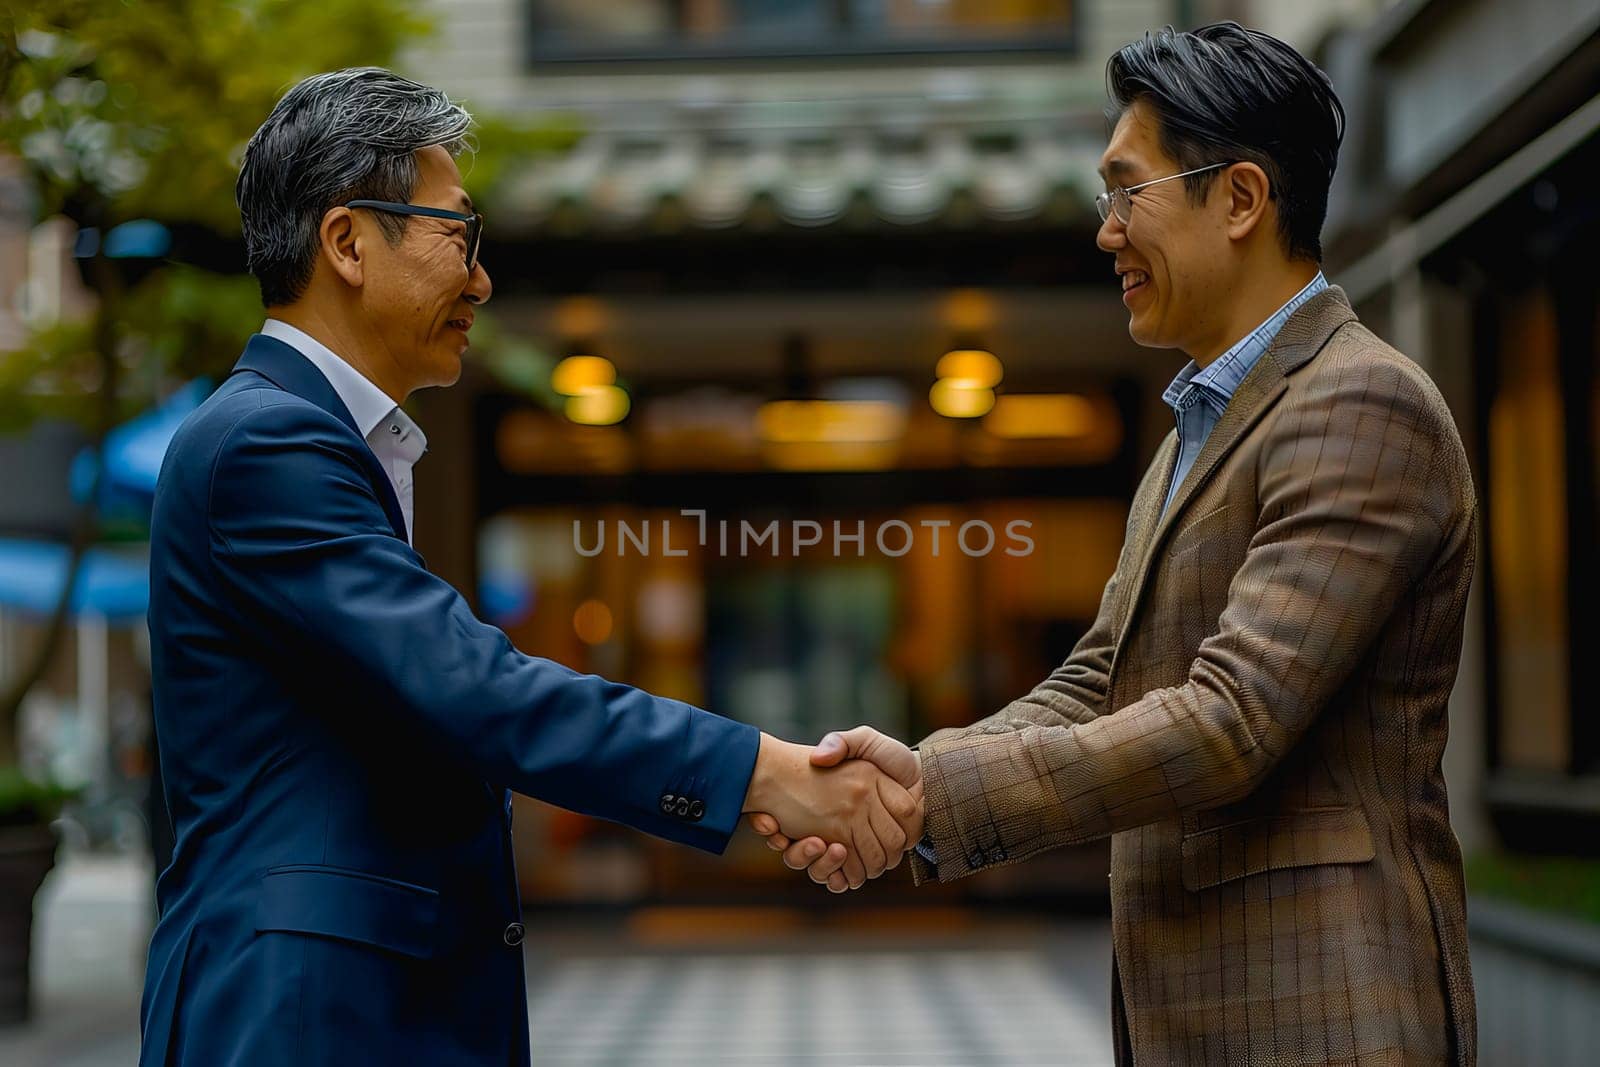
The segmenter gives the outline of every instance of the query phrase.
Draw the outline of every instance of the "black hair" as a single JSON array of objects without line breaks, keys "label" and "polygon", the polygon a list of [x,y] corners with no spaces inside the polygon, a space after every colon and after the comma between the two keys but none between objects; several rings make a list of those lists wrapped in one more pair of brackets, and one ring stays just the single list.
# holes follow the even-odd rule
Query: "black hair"
[{"label": "black hair", "polygon": [[[353,198],[408,202],[419,179],[415,152],[438,144],[454,155],[466,147],[473,119],[442,92],[376,67],[343,69],[307,78],[286,93],[248,143],[236,187],[236,201],[240,209],[248,269],[258,279],[264,307],[282,306],[299,299],[313,275],[321,219],[330,208]],[[391,245],[403,237],[406,219],[379,213],[377,223]]]},{"label": "black hair", "polygon": [[[1169,26],[1125,46],[1108,60],[1106,78],[1112,105],[1107,115],[1113,122],[1139,101],[1156,115],[1162,149],[1185,171],[1223,161],[1248,161],[1262,167],[1277,205],[1280,236],[1290,258],[1321,261],[1320,237],[1346,116],[1326,74],[1285,42],[1231,22],[1221,22],[1183,33]],[[1191,202],[1201,203],[1219,171],[1211,171],[1184,179]]]}]

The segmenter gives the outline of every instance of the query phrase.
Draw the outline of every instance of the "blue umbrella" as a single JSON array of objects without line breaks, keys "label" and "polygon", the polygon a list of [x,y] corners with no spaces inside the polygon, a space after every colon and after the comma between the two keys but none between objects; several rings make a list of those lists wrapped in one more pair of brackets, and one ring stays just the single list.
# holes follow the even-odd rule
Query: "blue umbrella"
[{"label": "blue umbrella", "polygon": [[[157,480],[167,447],[184,419],[200,405],[213,389],[207,379],[197,379],[179,389],[160,405],[112,430],[105,442],[106,465],[98,502],[103,514],[129,513],[148,520]],[[73,497],[80,501],[87,497],[93,482],[96,465],[94,452],[86,449],[75,458],[69,478]]]},{"label": "blue umbrella", "polygon": [[[92,548],[85,554],[70,606],[73,615],[95,614],[114,622],[129,622],[144,618],[149,604],[148,551],[141,546],[136,549]],[[55,607],[65,583],[70,556],[69,546],[59,543],[0,539],[0,606],[38,615],[48,615]]]},{"label": "blue umbrella", "polygon": [[[167,448],[181,423],[213,390],[209,381],[199,378],[176,391],[165,402],[112,430],[105,443],[106,464],[98,502],[103,515],[148,520],[158,476]],[[95,614],[116,622],[136,621],[146,614],[149,599],[148,548],[140,546],[128,548],[94,547],[85,553],[70,607],[73,615]],[[42,615],[53,611],[67,577],[70,549],[63,543],[0,539],[0,606]],[[98,458],[87,448],[74,459],[68,480],[75,500],[84,501],[92,488]]]}]

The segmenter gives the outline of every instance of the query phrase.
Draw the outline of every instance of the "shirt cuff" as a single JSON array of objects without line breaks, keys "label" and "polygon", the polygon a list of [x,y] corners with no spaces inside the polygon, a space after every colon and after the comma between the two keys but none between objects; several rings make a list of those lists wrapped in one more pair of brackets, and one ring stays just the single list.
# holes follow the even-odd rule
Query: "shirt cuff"
[{"label": "shirt cuff", "polygon": [[925,834],[924,838],[915,845],[916,854],[923,859],[931,869],[930,874],[937,879],[937,856],[934,843],[931,836]]}]

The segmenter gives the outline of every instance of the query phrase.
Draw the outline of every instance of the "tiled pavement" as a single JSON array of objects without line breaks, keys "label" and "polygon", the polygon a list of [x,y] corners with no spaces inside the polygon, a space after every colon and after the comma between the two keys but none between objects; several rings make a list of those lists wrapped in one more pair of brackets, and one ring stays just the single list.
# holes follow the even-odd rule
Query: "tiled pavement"
[{"label": "tiled pavement", "polygon": [[[875,1065],[879,1067],[1097,1065],[1111,1063],[1104,985],[1066,979],[1059,959],[1047,958],[1044,947],[994,948],[967,946],[926,950],[879,947],[858,951],[786,951],[756,954],[633,955],[565,958],[533,993],[530,1018],[536,1063],[591,1067],[720,1065],[780,1066]],[[1055,930],[1054,949],[1109,952],[1103,930],[1075,938]],[[1103,977],[1105,965],[1091,963],[1088,968]]]},{"label": "tiled pavement", "polygon": [[153,905],[149,864],[122,858],[83,857],[64,860],[51,873],[38,899],[34,932],[34,1019],[22,1028],[0,1028],[0,1063],[9,1067],[132,1067],[138,1056],[138,1004]]},{"label": "tiled pavement", "polygon": [[[683,927],[671,912],[619,920],[529,929],[530,1015],[535,1064],[543,1067],[676,1067],[682,1065],[865,1067],[1097,1065],[1110,1063],[1107,1014],[1108,934],[1104,920],[974,922],[962,913],[929,913],[927,920],[906,922],[905,913],[861,914],[846,929],[734,917],[718,937],[707,933],[703,914]],[[71,859],[56,870],[44,891],[35,940],[38,957],[37,1018],[26,1027],[0,1031],[0,1064],[34,1067],[128,1067],[137,1058],[137,1006],[149,912],[149,869],[124,860]]]}]

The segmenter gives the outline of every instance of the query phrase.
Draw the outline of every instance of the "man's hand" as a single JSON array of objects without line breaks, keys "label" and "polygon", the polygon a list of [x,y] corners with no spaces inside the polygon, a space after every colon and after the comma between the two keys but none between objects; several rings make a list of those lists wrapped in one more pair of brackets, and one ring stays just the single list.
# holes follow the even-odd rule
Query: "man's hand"
[{"label": "man's hand", "polygon": [[[907,790],[917,804],[915,825],[907,827],[906,849],[913,848],[922,836],[922,794],[920,758],[902,743],[870,727],[862,726],[843,733],[836,732],[826,735],[811,752],[810,763],[818,767],[835,767],[847,759],[863,760],[872,763]],[[862,883],[850,877],[849,848],[835,840],[831,845],[821,835],[797,839],[784,833],[780,821],[765,813],[755,813],[748,818],[751,829],[767,838],[769,847],[784,853],[784,864],[795,870],[806,869],[813,880],[837,893],[858,887]],[[898,865],[900,854],[888,868]]]},{"label": "man's hand", "polygon": [[796,838],[835,842],[834,847],[823,846],[823,851],[834,859],[829,871],[852,889],[892,868],[921,834],[920,787],[916,795],[869,760],[818,763],[811,749],[763,735],[744,809],[752,814],[751,825]]}]

